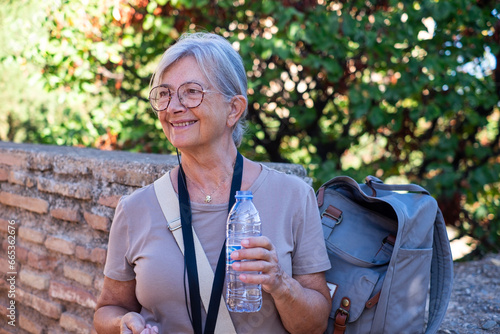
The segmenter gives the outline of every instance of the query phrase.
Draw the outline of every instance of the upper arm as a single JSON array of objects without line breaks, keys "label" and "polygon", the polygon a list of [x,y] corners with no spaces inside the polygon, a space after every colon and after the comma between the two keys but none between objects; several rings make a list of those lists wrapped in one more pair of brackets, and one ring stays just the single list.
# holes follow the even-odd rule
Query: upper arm
[{"label": "upper arm", "polygon": [[102,291],[98,299],[96,309],[99,309],[100,307],[112,305],[113,306],[119,306],[124,308],[130,311],[136,312],[140,312],[141,306],[137,299],[135,294],[136,280],[122,281],[114,280],[104,275],[104,281]]},{"label": "upper arm", "polygon": [[316,291],[324,297],[328,304],[331,304],[331,301],[329,289],[326,283],[325,274],[324,272],[315,273],[302,275],[295,275],[292,277],[300,283],[302,287]]}]

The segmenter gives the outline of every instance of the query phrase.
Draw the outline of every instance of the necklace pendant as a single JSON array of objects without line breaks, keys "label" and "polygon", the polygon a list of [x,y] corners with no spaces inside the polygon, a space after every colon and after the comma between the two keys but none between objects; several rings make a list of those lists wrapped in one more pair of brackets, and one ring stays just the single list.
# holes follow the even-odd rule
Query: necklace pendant
[{"label": "necklace pendant", "polygon": [[210,195],[206,195],[205,201],[206,203],[210,203],[212,199]]}]

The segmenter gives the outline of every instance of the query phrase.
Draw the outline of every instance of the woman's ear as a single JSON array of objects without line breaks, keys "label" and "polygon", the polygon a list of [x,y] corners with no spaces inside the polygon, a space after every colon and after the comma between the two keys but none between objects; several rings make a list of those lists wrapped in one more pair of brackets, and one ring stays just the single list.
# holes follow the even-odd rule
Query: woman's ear
[{"label": "woman's ear", "polygon": [[232,98],[230,102],[230,112],[227,119],[227,123],[228,127],[232,128],[238,121],[244,112],[247,106],[247,99],[242,95],[237,95],[233,97]]}]

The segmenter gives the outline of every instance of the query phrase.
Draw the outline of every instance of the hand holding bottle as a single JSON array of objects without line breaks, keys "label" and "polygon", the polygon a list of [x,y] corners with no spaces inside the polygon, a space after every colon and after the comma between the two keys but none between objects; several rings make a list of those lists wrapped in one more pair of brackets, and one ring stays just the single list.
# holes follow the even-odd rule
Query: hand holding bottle
[{"label": "hand holding bottle", "polygon": [[271,294],[280,294],[282,289],[286,287],[283,284],[283,278],[287,275],[282,269],[278,261],[278,257],[274,246],[270,240],[264,236],[256,237],[243,239],[241,243],[243,248],[231,254],[231,259],[239,261],[233,263],[233,270],[240,272],[244,272],[238,276],[243,283],[256,284],[261,284],[264,291]]}]

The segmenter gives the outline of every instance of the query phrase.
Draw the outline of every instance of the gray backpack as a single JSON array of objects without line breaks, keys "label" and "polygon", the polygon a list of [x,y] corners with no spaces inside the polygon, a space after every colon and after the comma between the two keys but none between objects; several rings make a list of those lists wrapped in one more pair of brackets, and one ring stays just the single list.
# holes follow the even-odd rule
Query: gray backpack
[{"label": "gray backpack", "polygon": [[[322,218],[322,226],[332,268],[325,273],[332,295],[332,306],[327,333],[365,334],[370,333],[424,333],[436,333],[445,315],[452,289],[453,265],[450,247],[443,217],[435,199],[423,188],[415,184],[401,185],[389,185],[372,176],[367,176],[365,184],[359,184],[350,177],[338,176],[325,183],[317,192],[318,205]],[[429,310],[426,315],[426,304],[430,284]]]}]

